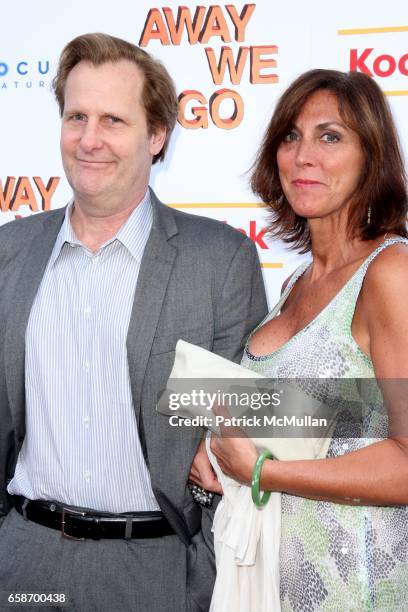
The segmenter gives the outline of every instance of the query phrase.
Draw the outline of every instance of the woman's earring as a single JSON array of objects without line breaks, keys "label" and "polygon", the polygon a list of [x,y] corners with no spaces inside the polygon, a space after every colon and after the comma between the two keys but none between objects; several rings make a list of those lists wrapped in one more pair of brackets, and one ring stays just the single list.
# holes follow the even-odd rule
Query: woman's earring
[{"label": "woman's earring", "polygon": [[371,205],[369,205],[367,213],[367,225],[370,225],[371,219]]}]

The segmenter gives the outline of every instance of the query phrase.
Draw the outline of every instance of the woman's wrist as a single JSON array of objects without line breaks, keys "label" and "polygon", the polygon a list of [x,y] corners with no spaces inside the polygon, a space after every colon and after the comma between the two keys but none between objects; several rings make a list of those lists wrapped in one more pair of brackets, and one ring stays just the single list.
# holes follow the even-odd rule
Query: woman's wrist
[{"label": "woman's wrist", "polygon": [[270,495],[270,491],[265,491],[262,496],[260,492],[261,484],[260,486],[261,474],[265,461],[268,459],[274,459],[273,455],[268,451],[263,451],[259,456],[254,466],[252,474],[251,489],[252,499],[254,503],[257,507],[263,507],[268,502]]}]

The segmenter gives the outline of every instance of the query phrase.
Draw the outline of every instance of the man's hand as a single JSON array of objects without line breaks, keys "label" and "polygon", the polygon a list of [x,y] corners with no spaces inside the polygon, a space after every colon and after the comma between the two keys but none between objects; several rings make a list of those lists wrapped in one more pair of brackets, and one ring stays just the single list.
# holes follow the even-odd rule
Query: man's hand
[{"label": "man's hand", "polygon": [[222,488],[214,472],[208,457],[205,446],[205,440],[202,440],[199,446],[191,467],[189,478],[190,481],[207,490],[219,494],[223,494]]}]

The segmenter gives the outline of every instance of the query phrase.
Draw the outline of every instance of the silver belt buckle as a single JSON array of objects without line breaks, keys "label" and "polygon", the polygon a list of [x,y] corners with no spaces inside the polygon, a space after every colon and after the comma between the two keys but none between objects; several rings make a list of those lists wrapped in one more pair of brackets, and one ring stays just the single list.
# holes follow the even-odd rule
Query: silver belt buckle
[{"label": "silver belt buckle", "polygon": [[75,537],[68,534],[65,531],[66,520],[65,520],[67,513],[68,515],[73,514],[75,514],[81,516],[85,516],[86,512],[77,511],[63,507],[62,508],[61,533],[61,535],[63,538],[75,540],[79,541],[83,541],[87,538],[82,537],[82,538]]}]

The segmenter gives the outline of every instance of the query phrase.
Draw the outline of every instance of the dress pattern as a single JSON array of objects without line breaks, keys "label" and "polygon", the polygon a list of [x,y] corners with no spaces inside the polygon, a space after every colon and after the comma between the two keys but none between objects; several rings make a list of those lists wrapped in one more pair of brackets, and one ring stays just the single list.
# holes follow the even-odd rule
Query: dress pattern
[{"label": "dress pattern", "polygon": [[[408,611],[408,506],[351,506],[311,500],[282,493],[282,529],[280,550],[281,604],[282,612],[395,612]],[[357,300],[368,266],[382,250],[393,244],[408,243],[404,238],[391,238],[384,241],[365,261],[334,298],[308,325],[272,354],[256,357],[250,353],[247,344],[242,361],[243,366],[271,378],[290,378],[303,379],[303,384],[307,384],[307,379],[334,378],[350,379],[350,398],[356,386],[355,379],[374,378],[372,361],[360,350],[351,333],[351,325]],[[363,417],[368,424],[369,437],[343,437],[345,433],[335,433],[328,451],[328,456],[338,456],[358,449],[387,436],[387,421],[384,410],[379,415],[374,403],[371,412]],[[278,314],[297,280],[305,271],[309,264],[304,262],[294,273],[276,306],[257,329]],[[342,422],[340,418],[336,431],[341,432]]]}]

